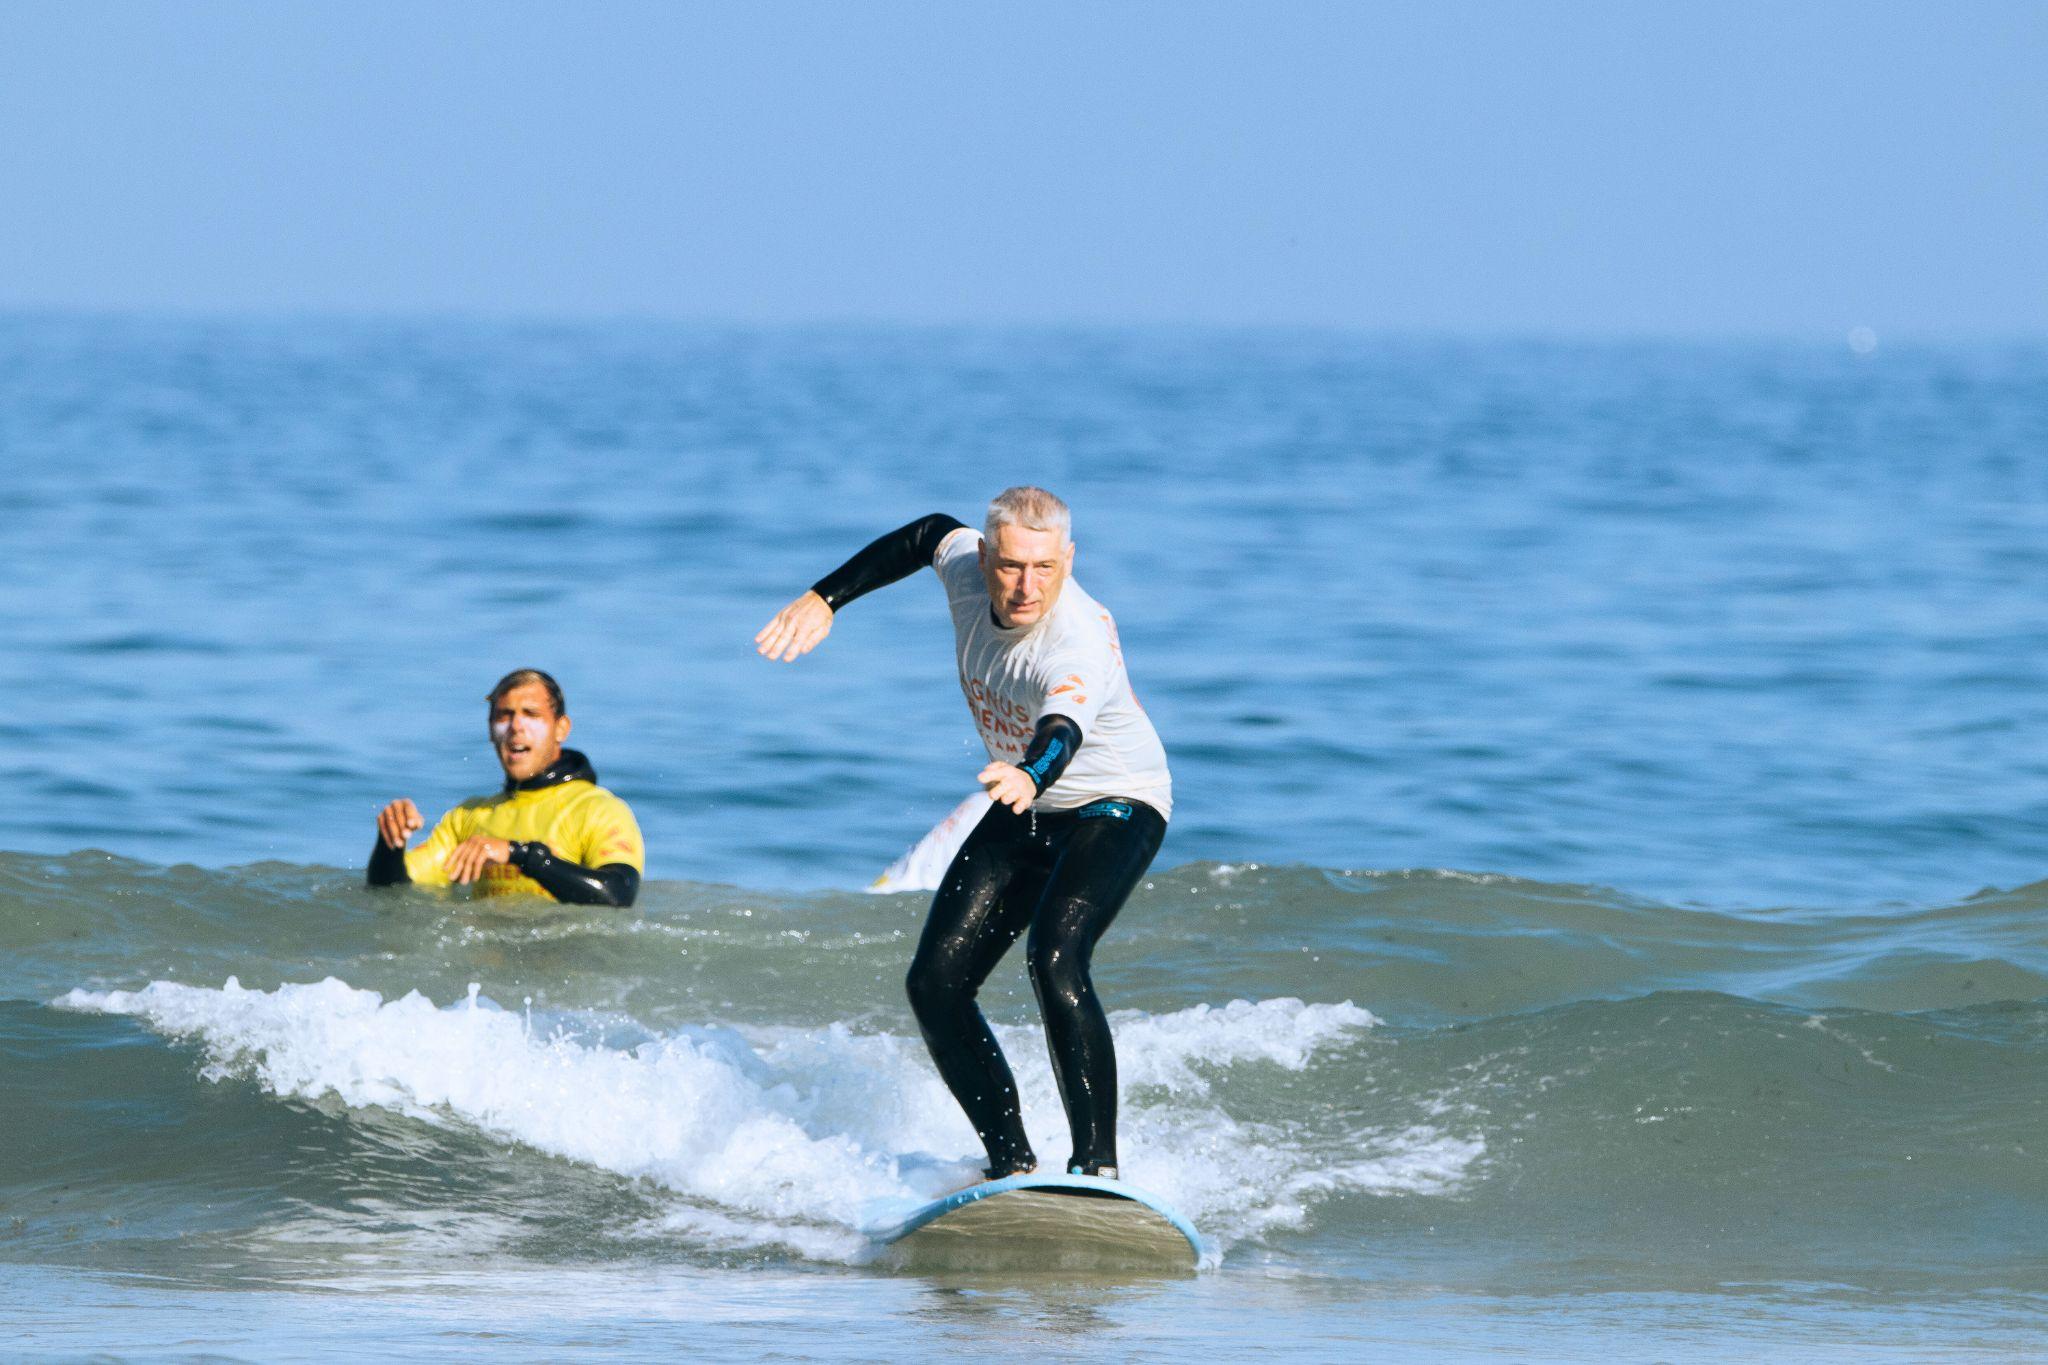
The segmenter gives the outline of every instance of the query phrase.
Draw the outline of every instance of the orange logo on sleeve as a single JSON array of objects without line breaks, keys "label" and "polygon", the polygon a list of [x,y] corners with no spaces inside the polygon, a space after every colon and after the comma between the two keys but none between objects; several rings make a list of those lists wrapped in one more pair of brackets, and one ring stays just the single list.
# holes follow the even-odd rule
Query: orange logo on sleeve
[{"label": "orange logo on sleeve", "polygon": [[631,856],[637,852],[637,844],[620,827],[608,827],[602,831],[602,841],[597,848],[595,857],[601,861],[609,855],[622,855]]}]

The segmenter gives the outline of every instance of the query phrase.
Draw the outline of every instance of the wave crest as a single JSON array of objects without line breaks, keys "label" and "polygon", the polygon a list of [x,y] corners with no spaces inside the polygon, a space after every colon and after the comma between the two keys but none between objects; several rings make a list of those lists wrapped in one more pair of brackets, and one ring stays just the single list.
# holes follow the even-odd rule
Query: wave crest
[{"label": "wave crest", "polygon": [[[613,1018],[579,1015],[536,1019],[499,1008],[473,985],[465,998],[441,1008],[415,990],[393,1000],[335,979],[251,991],[232,978],[217,989],[160,981],[138,991],[73,990],[51,1003],[63,1009],[136,1017],[164,1036],[198,1043],[208,1079],[250,1078],[276,1096],[392,1111],[431,1125],[458,1125],[657,1186],[675,1198],[665,1222],[715,1245],[778,1246],[823,1259],[859,1260],[879,1208],[932,1197],[970,1179],[980,1156],[973,1134],[912,1039],[848,1028],[688,1028],[652,1037]],[[1120,1048],[1137,1089],[1156,1093],[1127,1103],[1122,1128],[1124,1169],[1229,1241],[1269,1226],[1299,1224],[1305,1205],[1337,1191],[1443,1190],[1480,1155],[1481,1143],[1430,1146],[1436,1133],[1354,1134],[1353,1161],[1328,1166],[1323,1143],[1218,1105],[1201,1074],[1259,1064],[1297,1073],[1374,1023],[1358,1006],[1283,999],[1197,1007],[1163,1016],[1119,1015]],[[1029,1130],[1045,1155],[1064,1152],[1065,1122],[1036,1029],[1001,1029],[1016,1067]]]}]

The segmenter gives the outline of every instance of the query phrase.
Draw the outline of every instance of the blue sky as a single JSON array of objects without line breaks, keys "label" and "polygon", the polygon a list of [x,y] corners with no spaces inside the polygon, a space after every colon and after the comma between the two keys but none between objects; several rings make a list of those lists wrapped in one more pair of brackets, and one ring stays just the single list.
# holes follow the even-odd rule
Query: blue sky
[{"label": "blue sky", "polygon": [[0,307],[661,317],[726,321],[1296,324],[1470,333],[1525,333],[2042,335],[2048,310],[2048,3],[1701,3],[900,3],[564,4],[69,1],[0,8]]}]

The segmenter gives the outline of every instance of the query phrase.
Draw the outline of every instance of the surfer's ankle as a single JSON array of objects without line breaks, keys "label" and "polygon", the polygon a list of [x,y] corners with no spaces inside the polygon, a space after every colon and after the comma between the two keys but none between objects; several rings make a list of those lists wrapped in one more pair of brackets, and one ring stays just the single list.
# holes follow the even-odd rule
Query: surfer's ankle
[{"label": "surfer's ankle", "polygon": [[1113,1180],[1119,1179],[1118,1167],[1113,1163],[1078,1162],[1070,1164],[1067,1174]]},{"label": "surfer's ankle", "polygon": [[992,1159],[984,1171],[985,1179],[992,1181],[1033,1172],[1038,1168],[1035,1157],[1000,1161]]}]

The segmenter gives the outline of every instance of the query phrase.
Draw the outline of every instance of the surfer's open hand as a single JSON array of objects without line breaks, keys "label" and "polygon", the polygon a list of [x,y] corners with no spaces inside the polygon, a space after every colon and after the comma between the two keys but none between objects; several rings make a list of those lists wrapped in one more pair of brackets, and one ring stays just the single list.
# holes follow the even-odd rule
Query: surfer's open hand
[{"label": "surfer's open hand", "polygon": [[993,801],[1007,806],[1019,815],[1026,813],[1038,794],[1038,789],[1030,777],[1019,768],[1009,763],[999,761],[988,764],[976,777]]},{"label": "surfer's open hand", "polygon": [[476,834],[455,847],[447,856],[445,869],[451,881],[457,884],[467,884],[478,879],[487,865],[508,863],[511,855],[511,844],[507,840]]},{"label": "surfer's open hand", "polygon": [[816,591],[808,590],[782,609],[755,637],[757,652],[771,660],[792,661],[816,647],[831,631],[834,611]]},{"label": "surfer's open hand", "polygon": [[411,799],[401,798],[390,803],[379,812],[377,819],[378,832],[385,844],[394,849],[404,849],[411,834],[422,828],[424,821],[415,803]]}]

